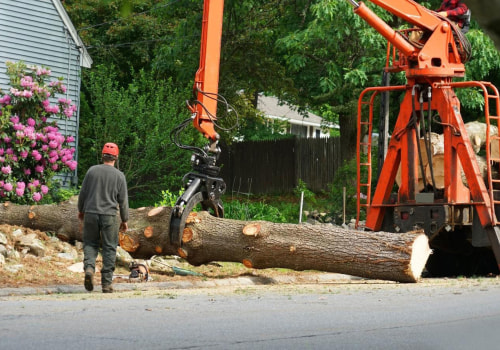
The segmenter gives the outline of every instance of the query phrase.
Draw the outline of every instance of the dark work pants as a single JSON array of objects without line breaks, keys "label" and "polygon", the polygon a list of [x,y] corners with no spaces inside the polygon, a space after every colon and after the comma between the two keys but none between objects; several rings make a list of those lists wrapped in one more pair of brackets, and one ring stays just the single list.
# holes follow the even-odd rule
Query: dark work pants
[{"label": "dark work pants", "polygon": [[101,281],[102,285],[107,285],[112,283],[112,279],[115,268],[116,256],[116,252],[118,244],[118,233],[119,229],[117,216],[93,214],[89,213],[85,213],[84,217],[83,238],[84,266],[84,271],[88,268],[95,270],[95,265],[99,250],[100,245],[102,245],[102,253],[103,265],[101,271]]}]

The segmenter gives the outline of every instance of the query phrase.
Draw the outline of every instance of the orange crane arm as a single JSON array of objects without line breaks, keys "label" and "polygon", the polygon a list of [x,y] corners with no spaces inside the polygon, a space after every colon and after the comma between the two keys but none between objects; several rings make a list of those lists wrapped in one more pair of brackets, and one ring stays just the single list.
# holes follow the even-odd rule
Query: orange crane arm
[{"label": "orange crane arm", "polygon": [[199,68],[195,76],[193,91],[197,99],[194,105],[189,108],[194,115],[193,126],[198,130],[208,139],[215,143],[219,139],[219,135],[214,129],[214,121],[216,120],[218,87],[219,81],[219,74],[221,43],[224,4],[224,0],[204,0],[202,31]]},{"label": "orange crane arm", "polygon": [[436,16],[436,13],[411,0],[369,0],[373,3],[381,7],[407,22],[433,32],[442,22],[442,20]]}]

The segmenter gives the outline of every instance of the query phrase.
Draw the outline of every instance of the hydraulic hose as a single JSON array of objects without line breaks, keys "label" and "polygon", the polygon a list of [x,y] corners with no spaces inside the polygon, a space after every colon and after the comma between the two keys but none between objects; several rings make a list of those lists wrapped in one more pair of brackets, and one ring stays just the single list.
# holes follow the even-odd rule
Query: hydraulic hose
[{"label": "hydraulic hose", "polygon": [[[415,101],[415,92],[416,88],[420,88],[420,85],[416,84],[412,87],[412,121],[409,126],[412,124],[415,124],[413,125],[417,131],[415,134],[416,139],[417,149],[419,160],[419,164],[422,176],[422,178],[424,185],[424,189],[428,188],[427,187],[427,184],[425,176],[425,170],[423,164],[422,154],[420,144],[420,140],[419,129],[417,121],[418,119],[416,114]],[[425,129],[424,127],[424,131],[425,133]]]}]

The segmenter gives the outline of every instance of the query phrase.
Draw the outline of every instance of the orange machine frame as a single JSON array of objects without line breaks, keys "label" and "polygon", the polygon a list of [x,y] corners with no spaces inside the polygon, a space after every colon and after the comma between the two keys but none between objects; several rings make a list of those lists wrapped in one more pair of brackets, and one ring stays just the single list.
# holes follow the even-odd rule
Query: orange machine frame
[{"label": "orange machine frame", "polygon": [[[386,67],[387,71],[405,71],[408,84],[404,87],[387,87],[371,88],[364,91],[359,99],[358,134],[364,121],[361,115],[364,95],[368,92],[388,91],[397,89],[406,91],[400,107],[398,118],[389,144],[387,153],[373,197],[371,199],[369,183],[360,181],[360,172],[359,145],[358,150],[358,211],[361,201],[362,186],[368,187],[366,198],[367,215],[365,227],[376,232],[381,229],[386,209],[390,206],[410,206],[416,204],[418,173],[417,130],[415,126],[409,127],[413,109],[421,107],[438,112],[443,126],[445,186],[444,198],[439,204],[458,205],[474,205],[481,223],[486,230],[498,264],[500,268],[500,230],[496,227],[497,219],[495,215],[493,194],[488,190],[480,174],[479,168],[460,113],[460,103],[452,88],[458,87],[475,86],[485,89],[485,84],[476,82],[454,83],[452,78],[464,76],[465,70],[454,31],[459,30],[450,22],[411,0],[370,0],[375,4],[416,26],[428,34],[424,42],[419,45],[414,45],[406,38],[383,21],[364,4],[349,0],[354,7],[354,11],[382,35],[394,46],[392,53],[392,67]],[[432,89],[432,100],[421,102],[411,93],[416,86],[424,86]],[[401,179],[396,202],[392,204],[390,198],[397,171],[401,165]],[[462,165],[469,187],[463,186],[460,173]],[[497,112],[498,117],[498,91],[494,89]],[[388,48],[388,63],[392,51]],[[487,110],[487,120],[489,129],[489,119]]]}]

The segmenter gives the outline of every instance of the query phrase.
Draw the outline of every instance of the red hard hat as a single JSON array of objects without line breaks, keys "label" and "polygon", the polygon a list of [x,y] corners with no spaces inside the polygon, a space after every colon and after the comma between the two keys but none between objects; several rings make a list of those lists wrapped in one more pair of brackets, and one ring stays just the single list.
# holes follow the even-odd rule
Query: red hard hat
[{"label": "red hard hat", "polygon": [[119,150],[118,146],[114,143],[106,143],[103,148],[102,153],[103,154],[108,154],[113,156],[118,157],[119,151]]}]

